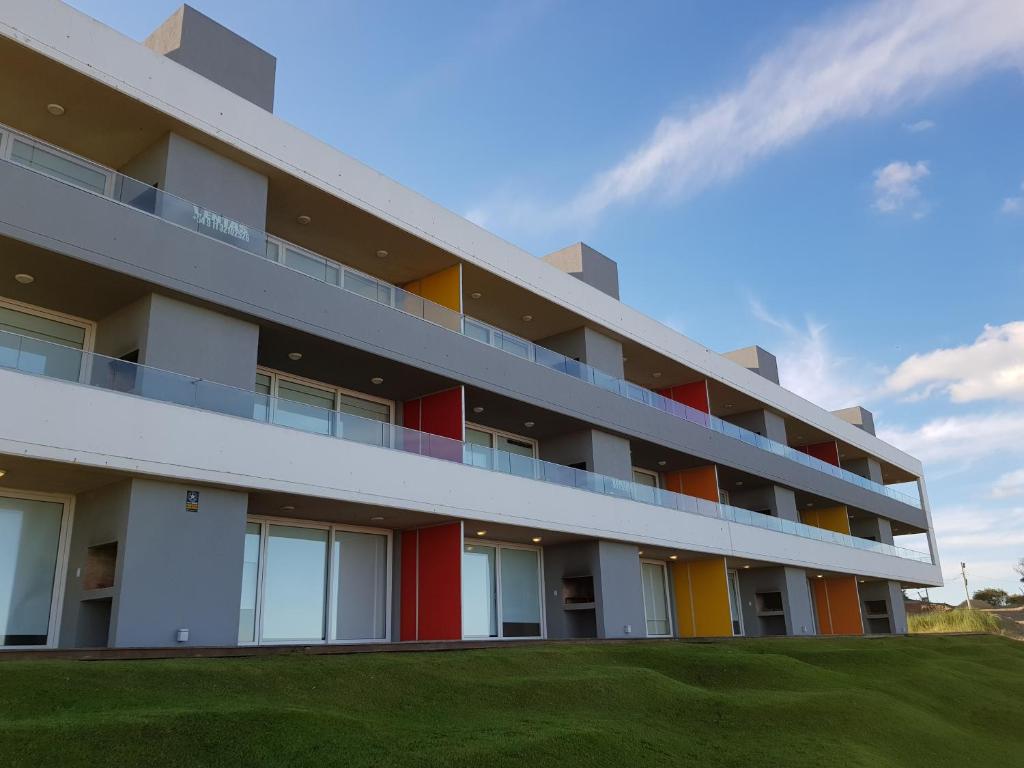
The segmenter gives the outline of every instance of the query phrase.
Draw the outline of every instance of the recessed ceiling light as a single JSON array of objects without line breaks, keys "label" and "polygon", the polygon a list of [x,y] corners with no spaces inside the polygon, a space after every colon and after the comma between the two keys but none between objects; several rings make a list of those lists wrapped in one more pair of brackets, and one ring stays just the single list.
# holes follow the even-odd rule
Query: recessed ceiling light
[{"label": "recessed ceiling light", "polygon": [[385,518],[382,516],[374,516],[370,518],[371,521],[378,522],[383,521]]},{"label": "recessed ceiling light", "polygon": [[33,275],[25,273],[18,273],[14,276],[16,281],[20,283],[25,285],[33,283],[35,279]]},{"label": "recessed ceiling light", "polygon": [[657,462],[658,466],[665,466],[667,462],[664,460],[660,460]]},{"label": "recessed ceiling light", "polygon": [[677,560],[678,558],[678,556],[676,555],[672,555],[668,558],[671,560]]},{"label": "recessed ceiling light", "polygon": [[743,566],[744,569],[749,569],[751,566],[748,564]]},{"label": "recessed ceiling light", "polygon": [[288,358],[293,361],[297,361],[302,359],[303,355],[301,352],[288,352]]},{"label": "recessed ceiling light", "polygon": [[741,486],[743,485],[743,481],[736,481],[736,486]]},{"label": "recessed ceiling light", "polygon": [[482,293],[478,291],[475,291],[470,294],[471,299],[479,299],[482,297]]},{"label": "recessed ceiling light", "polygon": [[296,220],[298,224],[305,226],[311,223],[311,216],[303,214],[298,216]]},{"label": "recessed ceiling light", "polygon": [[859,583],[866,583],[866,581],[865,579],[861,579],[860,578]]},{"label": "recessed ceiling light", "polygon": [[820,579],[824,577],[823,576],[822,574],[818,574],[817,577],[818,578]]},{"label": "recessed ceiling light", "polygon": [[801,440],[803,440],[805,436],[799,435],[798,434],[796,439]]},{"label": "recessed ceiling light", "polygon": [[657,372],[653,372],[652,375],[655,378],[660,378],[662,375],[663,374],[659,371],[655,371]]},{"label": "recessed ceiling light", "polygon": [[531,421],[528,421],[524,422],[524,427],[529,428],[531,428],[535,426],[535,422]]},{"label": "recessed ceiling light", "polygon": [[483,412],[485,407],[477,405],[479,406],[474,406],[472,409],[473,413],[474,413],[478,414]]},{"label": "recessed ceiling light", "polygon": [[805,504],[805,507],[809,507],[808,508],[813,506],[813,502],[809,502]]},{"label": "recessed ceiling light", "polygon": [[486,535],[487,531],[485,530],[480,530],[476,531],[476,536],[482,536]]},{"label": "recessed ceiling light", "polygon": [[295,511],[295,506],[291,505],[285,505],[278,508],[283,512],[290,512]]},{"label": "recessed ceiling light", "polygon": [[734,404],[732,403],[727,403],[726,405],[725,403],[725,408],[730,409],[734,407]]},{"label": "recessed ceiling light", "polygon": [[379,377],[372,377],[370,381],[371,381],[372,384],[377,385],[382,384],[384,380],[383,378],[378,376]]},{"label": "recessed ceiling light", "polygon": [[6,475],[7,471],[4,469],[0,469],[0,478],[2,478]]},{"label": "recessed ceiling light", "polygon": [[533,320],[533,316],[528,314],[526,314],[522,316],[522,320],[525,322],[530,322]]},{"label": "recessed ceiling light", "polygon": [[639,550],[637,554],[641,556],[644,555],[644,551],[643,550]]},{"label": "recessed ceiling light", "polygon": [[542,537],[536,536],[538,537],[534,537],[530,540],[534,543],[540,543],[542,539]]},{"label": "recessed ceiling light", "polygon": [[389,254],[388,250],[380,249],[376,251],[376,257],[380,259],[387,258]]},{"label": "recessed ceiling light", "polygon": [[64,115],[66,110],[61,104],[55,103],[47,104],[46,108],[49,113],[54,116],[60,116]]}]

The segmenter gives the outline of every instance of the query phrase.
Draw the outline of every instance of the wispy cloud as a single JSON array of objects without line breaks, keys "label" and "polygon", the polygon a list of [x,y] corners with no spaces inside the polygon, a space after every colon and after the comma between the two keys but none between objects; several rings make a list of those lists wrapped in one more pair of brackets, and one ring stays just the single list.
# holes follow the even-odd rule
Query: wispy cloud
[{"label": "wispy cloud", "polygon": [[918,182],[927,177],[930,173],[927,163],[919,161],[913,164],[903,161],[895,161],[875,171],[874,191],[875,199],[872,207],[883,213],[894,213],[907,210],[917,219],[927,214],[927,206],[921,199]]},{"label": "wispy cloud", "polygon": [[846,120],[859,119],[923,100],[940,89],[966,84],[989,70],[1024,66],[1024,14],[1013,0],[908,0],[893,2],[879,0],[796,31],[780,46],[761,58],[738,88],[721,94],[684,115],[664,116],[647,140],[609,168],[599,173],[573,197],[562,204],[518,201],[486,215],[478,208],[476,218],[534,227],[585,224],[609,208],[652,193],[665,198],[693,194],[737,175],[753,162],[792,145],[812,133]]},{"label": "wispy cloud", "polygon": [[[801,327],[773,314],[755,299],[750,299],[750,309],[755,318],[781,332],[783,343],[772,351],[778,359],[780,382],[783,387],[823,407],[833,410],[863,403],[867,400],[875,386],[865,376],[865,367],[838,353],[828,336],[826,326],[807,317]],[[876,381],[884,374],[880,371],[866,369],[877,376]]]},{"label": "wispy cloud", "polygon": [[912,399],[923,399],[938,391],[946,393],[953,402],[962,403],[991,399],[1024,399],[1024,321],[1016,321],[997,326],[986,326],[972,344],[911,356],[900,364],[886,380],[884,389],[891,393],[911,393]]},{"label": "wispy cloud", "polygon": [[[1000,209],[1003,214],[1024,214],[1024,195],[1012,196],[1004,198]],[[1024,191],[1024,183],[1021,183],[1021,190]]]},{"label": "wispy cloud", "polygon": [[997,478],[993,486],[991,495],[995,498],[1009,498],[1013,497],[1024,496],[1024,469],[1018,470],[1006,473]]},{"label": "wispy cloud", "polygon": [[923,119],[918,121],[904,125],[905,130],[910,133],[920,133],[932,130],[937,125],[931,120],[927,119]]},{"label": "wispy cloud", "polygon": [[1012,410],[995,413],[941,417],[930,420],[915,429],[896,426],[883,426],[877,433],[881,439],[920,459],[925,463],[941,464],[951,462],[966,463],[988,457],[1024,454],[1024,441],[1020,440],[1024,432],[1024,411]]}]

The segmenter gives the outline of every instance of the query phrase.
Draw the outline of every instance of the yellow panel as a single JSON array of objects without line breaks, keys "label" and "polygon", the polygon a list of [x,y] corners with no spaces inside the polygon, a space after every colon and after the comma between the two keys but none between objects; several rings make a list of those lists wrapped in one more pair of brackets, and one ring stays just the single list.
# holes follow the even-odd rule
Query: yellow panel
[{"label": "yellow panel", "polygon": [[461,280],[461,263],[402,286],[406,290],[457,312],[462,312]]},{"label": "yellow panel", "polygon": [[732,618],[730,608],[726,566],[724,557],[673,564],[673,577],[675,590],[677,623],[679,636],[704,637],[732,636]]},{"label": "yellow panel", "polygon": [[848,511],[844,505],[820,510],[806,510],[801,513],[801,519],[806,524],[839,533],[850,535],[850,527]]}]

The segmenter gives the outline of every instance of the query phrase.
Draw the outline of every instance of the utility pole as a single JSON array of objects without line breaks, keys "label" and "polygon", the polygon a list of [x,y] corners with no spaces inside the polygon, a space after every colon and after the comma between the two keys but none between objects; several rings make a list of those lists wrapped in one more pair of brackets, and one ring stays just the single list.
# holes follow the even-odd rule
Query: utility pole
[{"label": "utility pole", "polygon": [[966,573],[966,566],[965,562],[961,562],[961,573],[964,585],[966,600],[966,604],[967,610],[971,610],[970,596],[968,588],[968,583]]}]

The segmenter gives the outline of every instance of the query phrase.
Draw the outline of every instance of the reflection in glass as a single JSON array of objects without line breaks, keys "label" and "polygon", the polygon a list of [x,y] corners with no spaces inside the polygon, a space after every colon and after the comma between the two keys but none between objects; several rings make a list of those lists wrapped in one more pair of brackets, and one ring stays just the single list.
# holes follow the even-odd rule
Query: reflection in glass
[{"label": "reflection in glass", "polygon": [[45,645],[48,637],[63,507],[60,503],[0,497],[0,646],[18,646]]},{"label": "reflection in glass", "polygon": [[496,555],[494,547],[475,544],[466,544],[462,564],[463,634],[467,637],[498,637],[496,594]]},{"label": "reflection in glass", "polygon": [[504,547],[501,551],[500,559],[501,563],[502,637],[539,637],[541,632],[539,569],[539,555],[537,551]]},{"label": "reflection in glass", "polygon": [[384,639],[386,631],[385,620],[386,615],[387,537],[383,535],[341,530],[336,530],[335,535],[333,556],[335,604],[333,639],[342,641]]},{"label": "reflection in glass", "polygon": [[261,527],[259,523],[249,522],[246,526],[244,541],[241,599],[240,605],[238,642],[243,643],[250,643],[256,640],[256,613],[261,533]]},{"label": "reflection in glass", "polygon": [[662,636],[670,634],[670,628],[665,573],[665,566],[660,563],[641,562],[644,606],[646,619],[646,630],[648,636]]},{"label": "reflection in glass", "polygon": [[267,543],[262,621],[262,639],[268,642],[319,641],[324,639],[328,530],[278,525],[270,525]]}]

